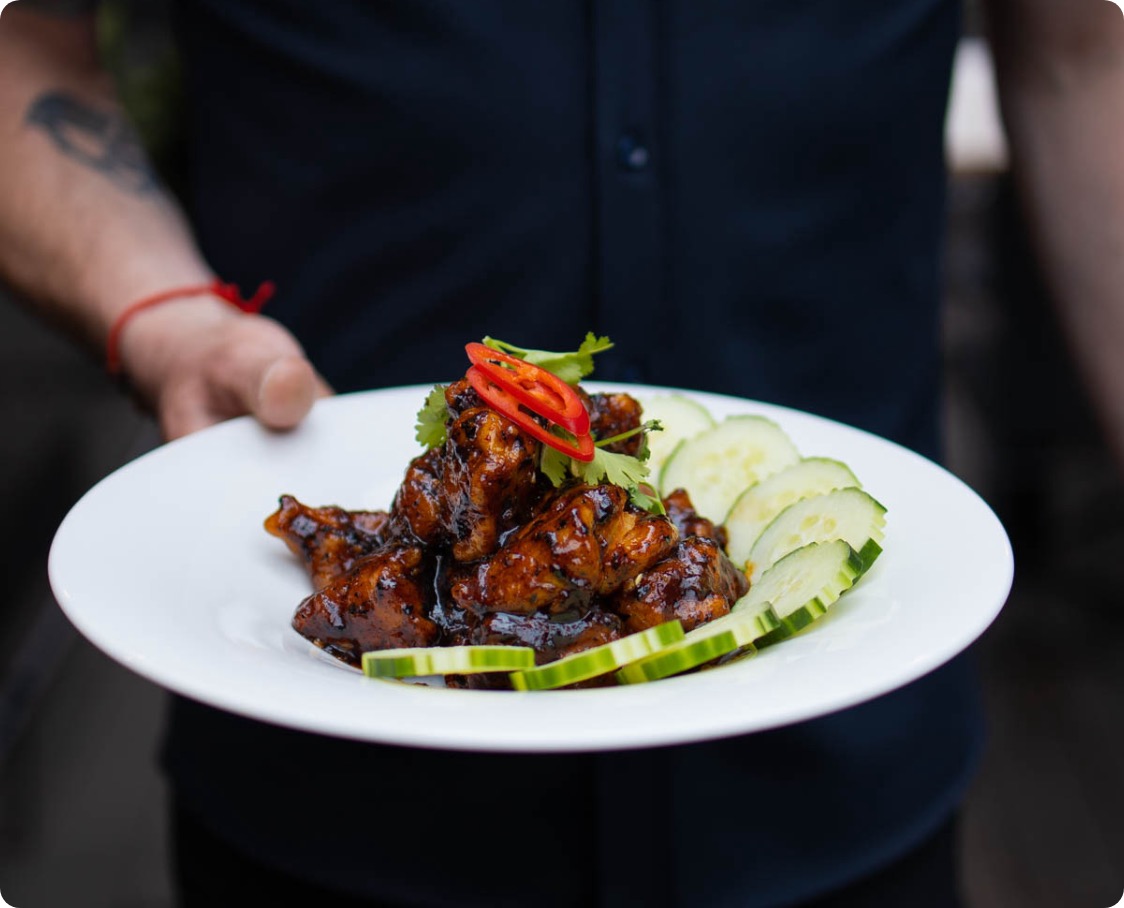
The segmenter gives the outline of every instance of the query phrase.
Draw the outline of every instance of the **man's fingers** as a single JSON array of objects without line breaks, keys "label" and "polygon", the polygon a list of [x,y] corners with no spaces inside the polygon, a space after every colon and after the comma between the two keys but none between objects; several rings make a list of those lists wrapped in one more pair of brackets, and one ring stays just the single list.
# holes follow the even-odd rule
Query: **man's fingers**
[{"label": "man's fingers", "polygon": [[201,385],[188,384],[171,390],[159,403],[157,410],[162,438],[166,441],[171,441],[208,427],[220,421],[222,417],[216,416],[208,404],[208,396]]},{"label": "man's fingers", "polygon": [[267,427],[280,430],[294,427],[306,416],[316,399],[330,395],[334,392],[304,357],[294,353],[285,353],[274,357],[262,357],[253,362],[244,357],[238,370],[228,368],[213,374],[209,380],[186,381],[176,385],[162,398],[157,409],[164,440],[173,440],[238,415],[251,415]]},{"label": "man's fingers", "polygon": [[160,430],[163,441],[172,441],[207,427],[213,423],[213,419],[204,411],[199,408],[192,411],[169,412],[165,411],[159,414]]},{"label": "man's fingers", "polygon": [[254,316],[237,319],[228,329],[220,344],[207,356],[207,382],[212,390],[212,406],[216,412],[216,421],[242,414],[252,415],[268,428],[291,429],[306,416],[315,400],[328,389],[290,333],[279,324],[265,317]]},{"label": "man's fingers", "polygon": [[160,310],[135,326],[129,351],[130,377],[154,407],[166,439],[177,438],[235,416],[250,415],[271,429],[292,429],[307,415],[316,400],[333,392],[307,359],[295,338],[280,324],[266,317],[234,315],[222,308],[218,317],[199,309],[167,309],[159,320]]}]

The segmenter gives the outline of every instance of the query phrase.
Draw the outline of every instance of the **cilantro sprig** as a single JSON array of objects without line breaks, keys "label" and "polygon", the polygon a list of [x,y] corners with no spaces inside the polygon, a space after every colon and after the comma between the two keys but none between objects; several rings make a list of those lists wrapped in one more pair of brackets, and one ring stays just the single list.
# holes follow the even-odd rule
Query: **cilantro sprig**
[{"label": "cilantro sprig", "polygon": [[634,429],[596,442],[593,460],[588,462],[579,461],[553,448],[544,445],[540,457],[540,469],[557,488],[570,477],[589,484],[610,483],[622,486],[628,490],[633,503],[653,513],[664,513],[664,507],[647,482],[651,470],[647,462],[649,453],[646,438],[638,456],[609,451],[607,446],[642,432],[659,431],[663,428],[657,420],[652,420]]},{"label": "cilantro sprig", "polygon": [[593,355],[612,349],[614,345],[607,336],[599,337],[588,331],[586,336],[576,352],[558,352],[524,348],[490,337],[485,337],[482,343],[492,348],[524,360],[545,369],[571,385],[575,385],[594,371]]},{"label": "cilantro sprig", "polygon": [[423,405],[417,415],[415,439],[428,450],[443,445],[446,440],[446,428],[447,410],[445,396],[446,386],[438,384],[429,392]]}]

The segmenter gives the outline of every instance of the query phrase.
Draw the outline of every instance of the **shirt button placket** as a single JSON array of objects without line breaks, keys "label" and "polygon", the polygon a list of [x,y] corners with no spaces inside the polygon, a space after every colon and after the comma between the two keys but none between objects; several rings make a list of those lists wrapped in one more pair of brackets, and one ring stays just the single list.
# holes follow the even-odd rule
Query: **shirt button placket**
[{"label": "shirt button placket", "polygon": [[658,138],[661,77],[659,72],[660,4],[645,0],[602,0],[592,5],[594,56],[593,104],[596,174],[598,330],[618,340],[621,352],[599,377],[645,381],[644,358],[660,347],[659,333],[666,292],[664,239]]}]

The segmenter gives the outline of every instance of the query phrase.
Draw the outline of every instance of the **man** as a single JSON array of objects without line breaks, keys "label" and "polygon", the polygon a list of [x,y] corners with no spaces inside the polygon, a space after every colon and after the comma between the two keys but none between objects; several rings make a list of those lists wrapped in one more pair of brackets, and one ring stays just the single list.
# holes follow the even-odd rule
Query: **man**
[{"label": "man", "polygon": [[[366,4],[183,0],[176,24],[187,73],[191,225],[149,172],[99,68],[86,4],[19,0],[0,22],[0,273],[31,300],[115,360],[170,439],[244,412],[275,428],[292,427],[327,390],[433,380],[455,369],[463,342],[491,332],[529,346],[562,348],[592,329],[613,336],[621,354],[599,366],[599,377],[678,384],[773,400],[870,428],[930,455],[938,454],[938,264],[943,202],[942,121],[959,8],[953,0],[539,3],[503,2]],[[439,905],[956,905],[951,822],[981,746],[970,668],[959,659],[909,687],[833,717],[747,738],[632,754],[530,757],[450,754],[356,745],[275,729],[176,700],[166,757],[177,798],[178,855],[184,904],[213,904],[217,894],[300,903]],[[1114,159],[1124,47],[1120,13],[1104,0],[992,0],[996,47],[1016,161],[1051,276],[1124,452],[1117,340],[1124,328],[1114,310],[1124,178]],[[247,316],[205,288],[217,276],[249,285],[270,276],[281,289],[264,316]],[[489,817],[494,803],[517,803],[536,823],[530,836]],[[406,824],[393,836],[371,832],[385,813]],[[469,830],[449,818],[474,816]]]}]

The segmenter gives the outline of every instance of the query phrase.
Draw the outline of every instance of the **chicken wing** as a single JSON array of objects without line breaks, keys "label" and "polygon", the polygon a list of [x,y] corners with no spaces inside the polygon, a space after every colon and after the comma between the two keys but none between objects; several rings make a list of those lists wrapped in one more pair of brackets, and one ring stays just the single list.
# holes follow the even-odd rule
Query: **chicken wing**
[{"label": "chicken wing", "polygon": [[[622,621],[620,617],[595,605],[581,617],[567,615],[551,616],[540,611],[526,616],[500,612],[488,613],[475,627],[465,641],[473,644],[529,646],[536,650],[536,664],[542,664],[619,639],[622,635]],[[472,676],[459,676],[445,679],[449,686],[478,689],[510,689],[510,681],[503,675],[480,674]],[[612,680],[601,678],[592,683],[586,682],[581,686],[595,686]]]},{"label": "chicken wing", "polygon": [[624,619],[626,633],[636,632],[678,618],[686,631],[728,613],[733,604],[749,589],[748,581],[712,539],[693,535],[681,541],[672,555],[626,583],[614,600],[615,609]]},{"label": "chicken wing", "polygon": [[537,460],[540,444],[504,416],[484,406],[466,379],[446,387],[447,442],[416,458],[410,464],[391,509],[393,525],[428,545],[449,547],[456,561],[472,561],[494,553],[501,535],[527,519],[538,494]]},{"label": "chicken wing", "polygon": [[[641,426],[642,410],[640,403],[628,394],[620,393],[596,393],[586,397],[586,405],[590,415],[591,432],[598,439],[608,439]],[[638,454],[643,439],[642,434],[638,433],[628,438],[606,446],[607,450],[634,456]]]},{"label": "chicken wing", "polygon": [[491,555],[498,547],[500,536],[526,520],[537,497],[539,443],[502,415],[486,407],[467,409],[449,427],[445,451],[441,488],[445,509],[444,519],[453,558],[460,562],[469,562]]},{"label": "chicken wing", "polygon": [[312,507],[303,504],[291,495],[281,495],[279,509],[265,519],[265,530],[285,542],[288,547],[307,567],[315,589],[319,590],[352,568],[358,560],[376,550],[388,537],[389,515],[381,511],[348,511],[336,506]]},{"label": "chicken wing", "polygon": [[679,537],[673,525],[664,516],[652,515],[628,504],[628,492],[618,485],[576,485],[555,496],[535,518],[515,532],[495,555],[465,569],[451,584],[451,597],[461,608],[528,614],[539,610],[555,614],[570,610],[583,613],[595,598],[610,595],[629,578],[668,556]]},{"label": "chicken wing", "polygon": [[338,658],[358,667],[362,652],[384,648],[429,646],[437,642],[440,630],[428,615],[432,593],[435,561],[420,545],[391,543],[362,560],[349,572],[337,578],[301,602],[291,624],[300,634]]},{"label": "chicken wing", "polygon": [[429,545],[437,545],[443,542],[447,535],[446,510],[442,482],[445,460],[443,448],[437,447],[411,460],[391,507],[391,521],[395,534],[407,538],[412,538]]},{"label": "chicken wing", "polygon": [[697,536],[708,538],[716,542],[721,548],[725,549],[728,541],[725,528],[702,516],[695,509],[686,489],[676,489],[662,500],[668,517],[676,526],[682,538]]}]

